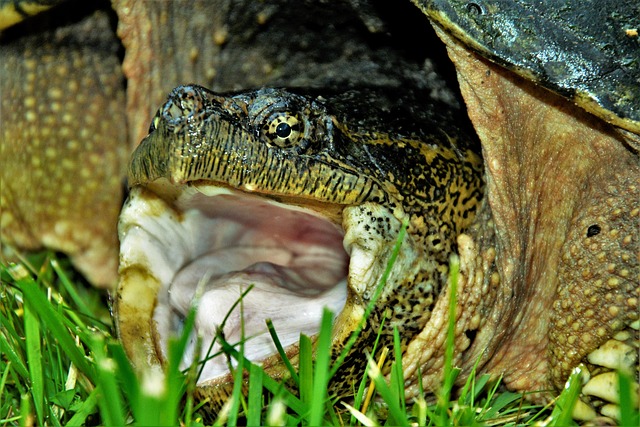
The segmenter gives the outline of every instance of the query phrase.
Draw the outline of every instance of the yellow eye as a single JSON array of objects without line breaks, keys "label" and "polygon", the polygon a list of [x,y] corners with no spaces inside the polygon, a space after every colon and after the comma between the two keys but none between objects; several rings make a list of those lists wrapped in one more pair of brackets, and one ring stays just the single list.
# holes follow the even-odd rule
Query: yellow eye
[{"label": "yellow eye", "polygon": [[282,148],[290,147],[296,144],[300,139],[302,135],[302,124],[295,115],[285,114],[281,114],[270,120],[265,128],[267,138],[275,145]]}]

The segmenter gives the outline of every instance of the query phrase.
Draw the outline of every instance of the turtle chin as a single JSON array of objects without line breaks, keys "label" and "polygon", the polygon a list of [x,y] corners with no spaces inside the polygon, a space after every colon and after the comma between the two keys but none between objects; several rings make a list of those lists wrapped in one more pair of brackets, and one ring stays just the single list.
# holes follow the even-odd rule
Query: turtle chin
[{"label": "turtle chin", "polygon": [[281,343],[292,360],[297,359],[297,342],[301,333],[311,336],[317,334],[324,306],[339,316],[333,334],[349,333],[361,317],[363,311],[357,302],[370,293],[371,283],[377,282],[379,270],[376,266],[376,245],[363,245],[358,225],[343,229],[342,221],[357,215],[353,207],[329,206],[294,199],[278,201],[259,194],[206,184],[171,185],[167,182],[133,189],[121,215],[119,229],[121,243],[120,274],[116,311],[119,334],[131,359],[138,368],[143,369],[150,365],[162,365],[166,358],[168,338],[181,334],[185,317],[195,304],[197,310],[194,328],[181,363],[183,368],[194,362],[204,361],[198,385],[228,383],[229,360],[221,351],[221,336],[229,344],[238,346],[243,341],[245,358],[262,364],[272,376],[279,376],[279,357],[264,320],[271,319]]}]

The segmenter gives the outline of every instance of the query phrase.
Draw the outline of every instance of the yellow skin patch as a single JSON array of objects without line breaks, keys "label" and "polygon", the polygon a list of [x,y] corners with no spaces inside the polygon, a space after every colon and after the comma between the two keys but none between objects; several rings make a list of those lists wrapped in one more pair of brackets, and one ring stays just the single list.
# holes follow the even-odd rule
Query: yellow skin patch
[{"label": "yellow skin patch", "polygon": [[53,5],[49,4],[39,4],[35,2],[21,1],[19,4],[19,11],[14,2],[5,2],[3,6],[0,9],[0,30],[8,28],[22,21],[27,17],[36,15],[49,9]]}]

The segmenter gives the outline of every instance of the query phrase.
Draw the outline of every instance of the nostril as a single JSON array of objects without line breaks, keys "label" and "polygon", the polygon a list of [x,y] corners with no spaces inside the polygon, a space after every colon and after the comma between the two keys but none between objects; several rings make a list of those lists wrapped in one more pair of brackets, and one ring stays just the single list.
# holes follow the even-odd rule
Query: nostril
[{"label": "nostril", "polygon": [[168,99],[158,112],[151,125],[150,132],[163,127],[174,133],[183,131],[185,126],[189,127],[190,132],[196,131],[204,121],[207,114],[206,104],[202,88],[195,86],[177,86],[170,94]]},{"label": "nostril", "polygon": [[204,107],[202,98],[199,93],[195,87],[185,86],[187,87],[182,87],[182,91],[180,94],[180,106],[184,111],[184,115],[192,115],[196,111],[201,111]]},{"label": "nostril", "polygon": [[173,100],[169,100],[164,106],[162,111],[162,115],[165,120],[169,122],[173,122],[182,118],[186,115],[182,105],[176,104]]}]

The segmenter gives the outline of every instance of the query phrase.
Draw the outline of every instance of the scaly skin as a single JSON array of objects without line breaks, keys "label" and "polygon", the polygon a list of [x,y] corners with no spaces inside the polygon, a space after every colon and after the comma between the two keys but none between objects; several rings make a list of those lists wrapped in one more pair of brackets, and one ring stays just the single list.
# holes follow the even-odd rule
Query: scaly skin
[{"label": "scaly skin", "polygon": [[[354,10],[346,3],[329,8],[315,2],[257,2],[250,0],[193,0],[187,8],[182,1],[124,0],[20,2],[20,6],[59,3],[56,7],[12,27],[3,28],[2,17],[15,20],[13,1],[0,3],[0,80],[3,167],[0,171],[0,235],[5,255],[10,246],[30,250],[46,247],[66,253],[91,283],[113,289],[117,281],[117,239],[115,225],[122,202],[128,156],[146,134],[152,116],[174,86],[195,82],[222,92],[264,86],[330,87],[383,83],[390,86],[428,86],[433,79],[423,72],[424,58],[407,58],[392,38],[376,37],[375,45]],[[305,29],[317,22],[332,22],[311,32]]]},{"label": "scaly skin", "polygon": [[[469,114],[482,142],[487,174],[487,201],[491,210],[492,224],[480,227],[477,239],[486,234],[495,234],[495,244],[478,244],[476,254],[495,246],[495,271],[478,264],[476,274],[498,274],[502,296],[497,300],[486,318],[488,335],[475,345],[485,346],[489,354],[486,371],[503,374],[507,385],[518,390],[560,389],[575,366],[586,361],[587,355],[620,332],[632,347],[638,347],[638,297],[640,293],[640,242],[639,238],[640,163],[636,149],[640,138],[599,121],[571,103],[471,53],[452,38],[440,31],[458,71],[458,76]],[[587,363],[593,374],[601,369]],[[637,363],[631,371],[637,380]]]}]

